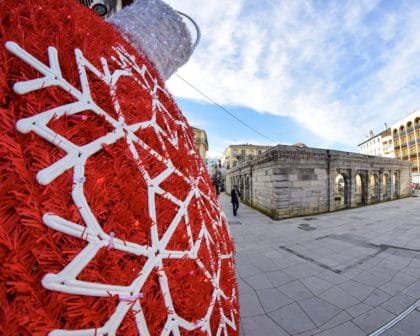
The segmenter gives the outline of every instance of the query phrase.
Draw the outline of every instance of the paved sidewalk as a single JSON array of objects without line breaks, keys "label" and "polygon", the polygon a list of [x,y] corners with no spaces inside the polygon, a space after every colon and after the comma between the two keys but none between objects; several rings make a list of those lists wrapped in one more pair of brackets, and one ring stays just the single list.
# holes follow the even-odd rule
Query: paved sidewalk
[{"label": "paved sidewalk", "polygon": [[236,266],[239,285],[241,313],[241,336],[290,335],[355,336],[371,334],[406,311],[407,316],[383,333],[379,332],[374,335],[393,336],[420,336],[420,280],[420,196],[354,209],[319,215],[275,221],[242,204],[236,217],[232,216],[231,203],[226,195],[221,195],[220,200],[229,221],[236,248]]}]

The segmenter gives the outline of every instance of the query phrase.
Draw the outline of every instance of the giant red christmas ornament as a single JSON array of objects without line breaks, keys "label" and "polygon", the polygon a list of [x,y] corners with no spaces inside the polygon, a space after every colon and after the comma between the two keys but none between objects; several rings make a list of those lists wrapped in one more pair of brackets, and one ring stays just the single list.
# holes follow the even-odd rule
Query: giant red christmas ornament
[{"label": "giant red christmas ornament", "polygon": [[19,1],[1,1],[0,87],[1,91],[0,152],[1,189],[0,196],[0,335],[238,335],[238,299],[233,267],[233,247],[226,220],[221,212],[211,182],[195,149],[191,130],[169,94],[150,60],[126,41],[117,30],[86,8],[71,0],[23,0]]}]

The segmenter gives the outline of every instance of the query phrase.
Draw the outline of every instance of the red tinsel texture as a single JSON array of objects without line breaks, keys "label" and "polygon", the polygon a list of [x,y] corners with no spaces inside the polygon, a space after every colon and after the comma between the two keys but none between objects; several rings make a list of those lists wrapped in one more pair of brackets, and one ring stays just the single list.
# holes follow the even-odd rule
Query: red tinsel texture
[{"label": "red tinsel texture", "polygon": [[[81,91],[80,76],[73,51],[77,47],[95,68],[102,69],[101,57],[107,60],[111,73],[118,68],[113,47],[117,46],[136,56],[136,63],[146,66],[152,77],[157,78],[160,87],[164,87],[152,65],[143,55],[139,54],[109,25],[75,1],[22,0],[0,2],[0,91],[0,173],[0,335],[45,335],[56,329],[73,330],[101,328],[111,317],[120,301],[118,295],[100,296],[79,295],[43,288],[42,281],[46,274],[58,274],[88,245],[86,240],[49,228],[42,220],[43,214],[52,213],[68,221],[86,227],[85,222],[71,195],[74,185],[72,168],[68,169],[50,183],[42,185],[37,182],[36,174],[64,157],[66,152],[33,132],[22,134],[16,128],[17,121],[75,101],[74,97],[57,86],[52,86],[20,95],[13,91],[13,84],[42,77],[37,70],[3,47],[7,41],[12,41],[49,67],[47,49],[50,45],[57,49],[62,76],[74,87]],[[88,73],[90,96],[111,117],[118,119],[112,94],[117,97],[126,125],[153,120],[155,127],[140,128],[134,133],[145,145],[134,144],[140,159],[134,158],[124,137],[114,143],[107,145],[87,160],[85,167],[84,195],[91,211],[105,233],[114,233],[116,238],[153,249],[153,243],[160,241],[180,211],[185,212],[165,248],[171,251],[190,251],[198,245],[196,257],[164,258],[155,265],[141,288],[141,294],[130,303],[139,300],[145,322],[136,321],[137,310],[130,309],[116,331],[117,335],[139,335],[138,323],[145,323],[150,335],[160,335],[164,327],[168,327],[168,316],[175,316],[198,325],[207,317],[211,329],[199,328],[188,330],[179,326],[180,335],[198,335],[215,334],[222,326],[227,335],[238,335],[238,315],[237,288],[233,267],[233,245],[209,178],[202,162],[194,151],[193,136],[184,117],[166,91],[158,89],[157,98],[167,111],[155,110],[149,88],[140,85],[131,77],[121,77],[114,93],[95,75]],[[136,255],[107,247],[101,248],[78,275],[76,280],[109,285],[128,286],[140,275],[150,255]],[[46,127],[78,146],[83,146],[113,131],[113,127],[101,116],[88,109],[77,114],[52,118]],[[167,169],[167,162],[171,162],[174,171],[159,183],[162,192],[150,195],[150,186],[140,171],[140,165],[153,180]],[[162,287],[167,282],[174,311],[169,311]],[[197,194],[190,198],[192,188],[198,188],[204,197]],[[150,215],[151,201],[156,210],[156,218]],[[224,324],[224,316],[234,321],[233,325]],[[190,197],[185,208],[179,205]],[[200,236],[204,226],[207,234]],[[195,187],[188,181],[198,181]],[[151,237],[154,229],[158,237]],[[155,249],[153,257],[161,252]],[[173,199],[181,200],[178,205]]]}]

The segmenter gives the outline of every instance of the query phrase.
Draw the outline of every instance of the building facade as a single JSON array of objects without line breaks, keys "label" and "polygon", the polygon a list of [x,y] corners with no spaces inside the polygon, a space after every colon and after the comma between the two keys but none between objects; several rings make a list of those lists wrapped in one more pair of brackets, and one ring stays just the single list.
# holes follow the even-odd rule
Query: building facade
[{"label": "building facade", "polygon": [[392,134],[391,128],[387,128],[386,130],[382,132],[381,136],[382,148],[382,153],[381,153],[383,157],[395,158],[395,157]]},{"label": "building facade", "polygon": [[[385,131],[375,134],[371,131],[369,132],[369,136],[361,143],[357,146],[360,154],[376,156],[385,157],[393,157],[393,151],[389,152],[389,148],[393,149],[392,142],[392,137],[390,137],[391,143],[390,147],[388,147],[388,143],[384,144],[383,136],[388,133],[390,133],[390,128],[387,128]],[[385,152],[387,153],[385,156]]]},{"label": "building facade", "polygon": [[358,145],[359,153],[368,155],[372,155],[386,157],[390,157],[410,162],[412,173],[412,179],[414,183],[420,184],[420,109],[415,110],[405,117],[396,122],[390,127],[386,127],[385,131],[375,135],[372,131],[367,139]]},{"label": "building facade", "polygon": [[239,145],[229,145],[224,152],[222,165],[226,169],[230,169],[237,166],[241,162],[246,160],[251,159],[267,150],[273,146],[256,145],[248,144],[241,144]]},{"label": "building facade", "polygon": [[203,161],[206,162],[206,158],[208,149],[208,142],[206,132],[203,130],[198,128],[192,127],[194,134],[194,140],[196,148]]},{"label": "building facade", "polygon": [[366,205],[410,196],[411,192],[410,188],[411,180],[410,163],[400,160],[339,151],[279,145],[269,150],[252,160],[246,161],[227,171],[226,180],[226,190],[230,190],[234,184],[239,186],[243,201],[276,219],[315,214]]},{"label": "building facade", "polygon": [[395,158],[410,162],[411,166],[413,182],[420,183],[420,109],[414,111],[404,118],[392,125],[392,135]]}]

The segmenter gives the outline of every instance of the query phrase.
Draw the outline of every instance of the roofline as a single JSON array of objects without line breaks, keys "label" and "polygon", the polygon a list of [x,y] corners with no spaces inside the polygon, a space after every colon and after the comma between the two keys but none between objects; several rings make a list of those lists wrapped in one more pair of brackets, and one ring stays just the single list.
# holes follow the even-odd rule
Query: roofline
[{"label": "roofline", "polygon": [[362,145],[367,142],[373,139],[374,138],[379,137],[377,136],[382,136],[382,134],[390,130],[392,133],[391,127],[388,127],[386,130],[382,131],[360,143],[356,146],[358,146]]},{"label": "roofline", "polygon": [[271,145],[261,145],[245,144],[235,144],[233,145],[228,145],[228,147],[226,148],[233,147],[242,147],[246,146],[259,147],[275,147]]}]

